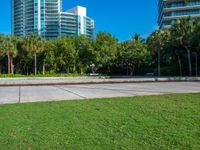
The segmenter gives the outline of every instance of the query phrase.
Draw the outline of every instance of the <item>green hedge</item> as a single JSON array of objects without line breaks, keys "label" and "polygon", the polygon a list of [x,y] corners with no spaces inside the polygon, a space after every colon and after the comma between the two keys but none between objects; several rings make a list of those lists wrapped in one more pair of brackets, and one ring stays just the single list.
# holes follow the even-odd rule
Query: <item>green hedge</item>
[{"label": "green hedge", "polygon": [[35,75],[33,74],[29,75],[15,74],[0,74],[0,78],[7,78],[22,77],[77,77],[90,76],[86,74],[44,74],[46,75],[40,74]]}]

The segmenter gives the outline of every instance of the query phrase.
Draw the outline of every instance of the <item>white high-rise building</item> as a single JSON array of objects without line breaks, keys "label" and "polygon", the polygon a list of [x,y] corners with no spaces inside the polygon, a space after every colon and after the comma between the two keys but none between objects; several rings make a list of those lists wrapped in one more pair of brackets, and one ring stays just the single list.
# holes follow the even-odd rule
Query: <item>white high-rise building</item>
[{"label": "white high-rise building", "polygon": [[92,38],[94,33],[94,21],[88,17],[87,18],[86,12],[86,8],[84,7],[78,6],[76,7],[71,9],[64,12],[61,12],[61,35],[63,35],[68,34],[66,35],[75,34],[80,35],[82,34]]},{"label": "white high-rise building", "polygon": [[36,33],[45,38],[48,39],[56,38],[62,35],[78,35],[83,34],[89,37],[93,38],[94,32],[94,21],[86,16],[86,8],[79,6],[76,7],[64,12],[62,10],[62,0],[12,0],[12,33],[15,35],[19,36],[23,36],[32,33]]}]

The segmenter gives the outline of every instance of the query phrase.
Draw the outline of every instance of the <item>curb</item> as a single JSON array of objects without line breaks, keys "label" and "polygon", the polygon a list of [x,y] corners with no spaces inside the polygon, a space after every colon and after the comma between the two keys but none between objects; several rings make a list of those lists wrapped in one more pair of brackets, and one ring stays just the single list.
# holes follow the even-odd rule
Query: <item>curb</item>
[{"label": "curb", "polygon": [[200,82],[200,77],[171,77],[163,78],[165,77],[159,78],[116,78],[74,78],[75,77],[71,78],[66,77],[64,78],[57,78],[53,77],[55,78],[13,78],[7,79],[9,78],[0,79],[0,87],[11,86],[41,86],[60,85],[67,85],[94,84],[109,84],[128,83],[145,83],[164,82]]}]

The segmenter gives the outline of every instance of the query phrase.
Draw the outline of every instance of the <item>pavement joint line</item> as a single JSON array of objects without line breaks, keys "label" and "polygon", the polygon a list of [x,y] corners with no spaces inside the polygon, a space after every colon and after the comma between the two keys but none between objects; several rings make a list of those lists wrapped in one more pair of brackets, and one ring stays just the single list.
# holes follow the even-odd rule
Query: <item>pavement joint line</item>
[{"label": "pavement joint line", "polygon": [[59,86],[53,86],[55,87],[62,90],[67,92],[70,93],[71,93],[84,99],[86,99],[88,98],[81,95],[71,91]]},{"label": "pavement joint line", "polygon": [[111,90],[110,91],[118,92],[124,94],[128,94],[132,95],[132,93],[127,92],[123,92],[119,89],[113,89],[99,88],[91,86],[90,87],[86,86],[83,86],[78,88],[81,88],[94,89],[100,90],[98,89],[107,91]]},{"label": "pavement joint line", "polygon": [[[149,92],[147,93],[153,92],[157,93],[170,94],[171,92],[164,91],[160,91],[160,92],[156,90],[147,90],[149,89],[145,90],[135,90],[131,89],[133,90],[120,89],[116,89],[102,88],[98,87],[100,88],[98,88],[91,86],[93,88],[88,87],[84,87],[90,89],[95,89],[108,90],[118,92],[125,94],[133,94],[129,92],[132,92],[130,91],[135,92]],[[127,92],[122,92],[122,91],[126,91]]]}]

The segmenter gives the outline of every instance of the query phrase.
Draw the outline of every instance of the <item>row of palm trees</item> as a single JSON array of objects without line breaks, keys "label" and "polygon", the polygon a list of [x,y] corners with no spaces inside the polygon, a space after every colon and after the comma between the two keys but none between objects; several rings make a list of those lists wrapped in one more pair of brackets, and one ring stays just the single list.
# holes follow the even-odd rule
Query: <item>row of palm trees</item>
[{"label": "row of palm trees", "polygon": [[193,53],[196,57],[196,64],[195,74],[198,75],[197,66],[198,60],[197,56],[200,55],[200,18],[193,18],[187,17],[189,18],[184,18],[179,20],[169,29],[159,30],[155,31],[151,34],[147,40],[148,45],[151,50],[156,52],[157,53],[158,71],[158,75],[162,75],[160,70],[161,66],[162,55],[168,55],[167,59],[174,57],[173,59],[177,59],[178,61],[179,66],[180,76],[182,76],[182,60],[185,59],[185,55],[187,55],[188,67],[188,75],[192,77],[192,62],[191,57]]},{"label": "row of palm trees", "polygon": [[37,73],[37,53],[41,52],[44,50],[45,40],[35,34],[32,34],[23,38],[17,37],[18,36],[8,35],[0,35],[0,56],[7,56],[7,60],[8,74],[14,74],[14,67],[13,60],[17,55],[19,51],[18,52],[18,48],[20,45],[21,49],[23,49],[33,54],[34,58],[34,70],[35,76]]},{"label": "row of palm trees", "polygon": [[7,56],[8,64],[8,74],[12,73],[13,75],[14,71],[13,59],[17,54],[17,37],[13,36],[5,36],[1,35],[0,42],[2,43],[0,49],[1,49],[0,54],[1,56],[5,55]]}]

